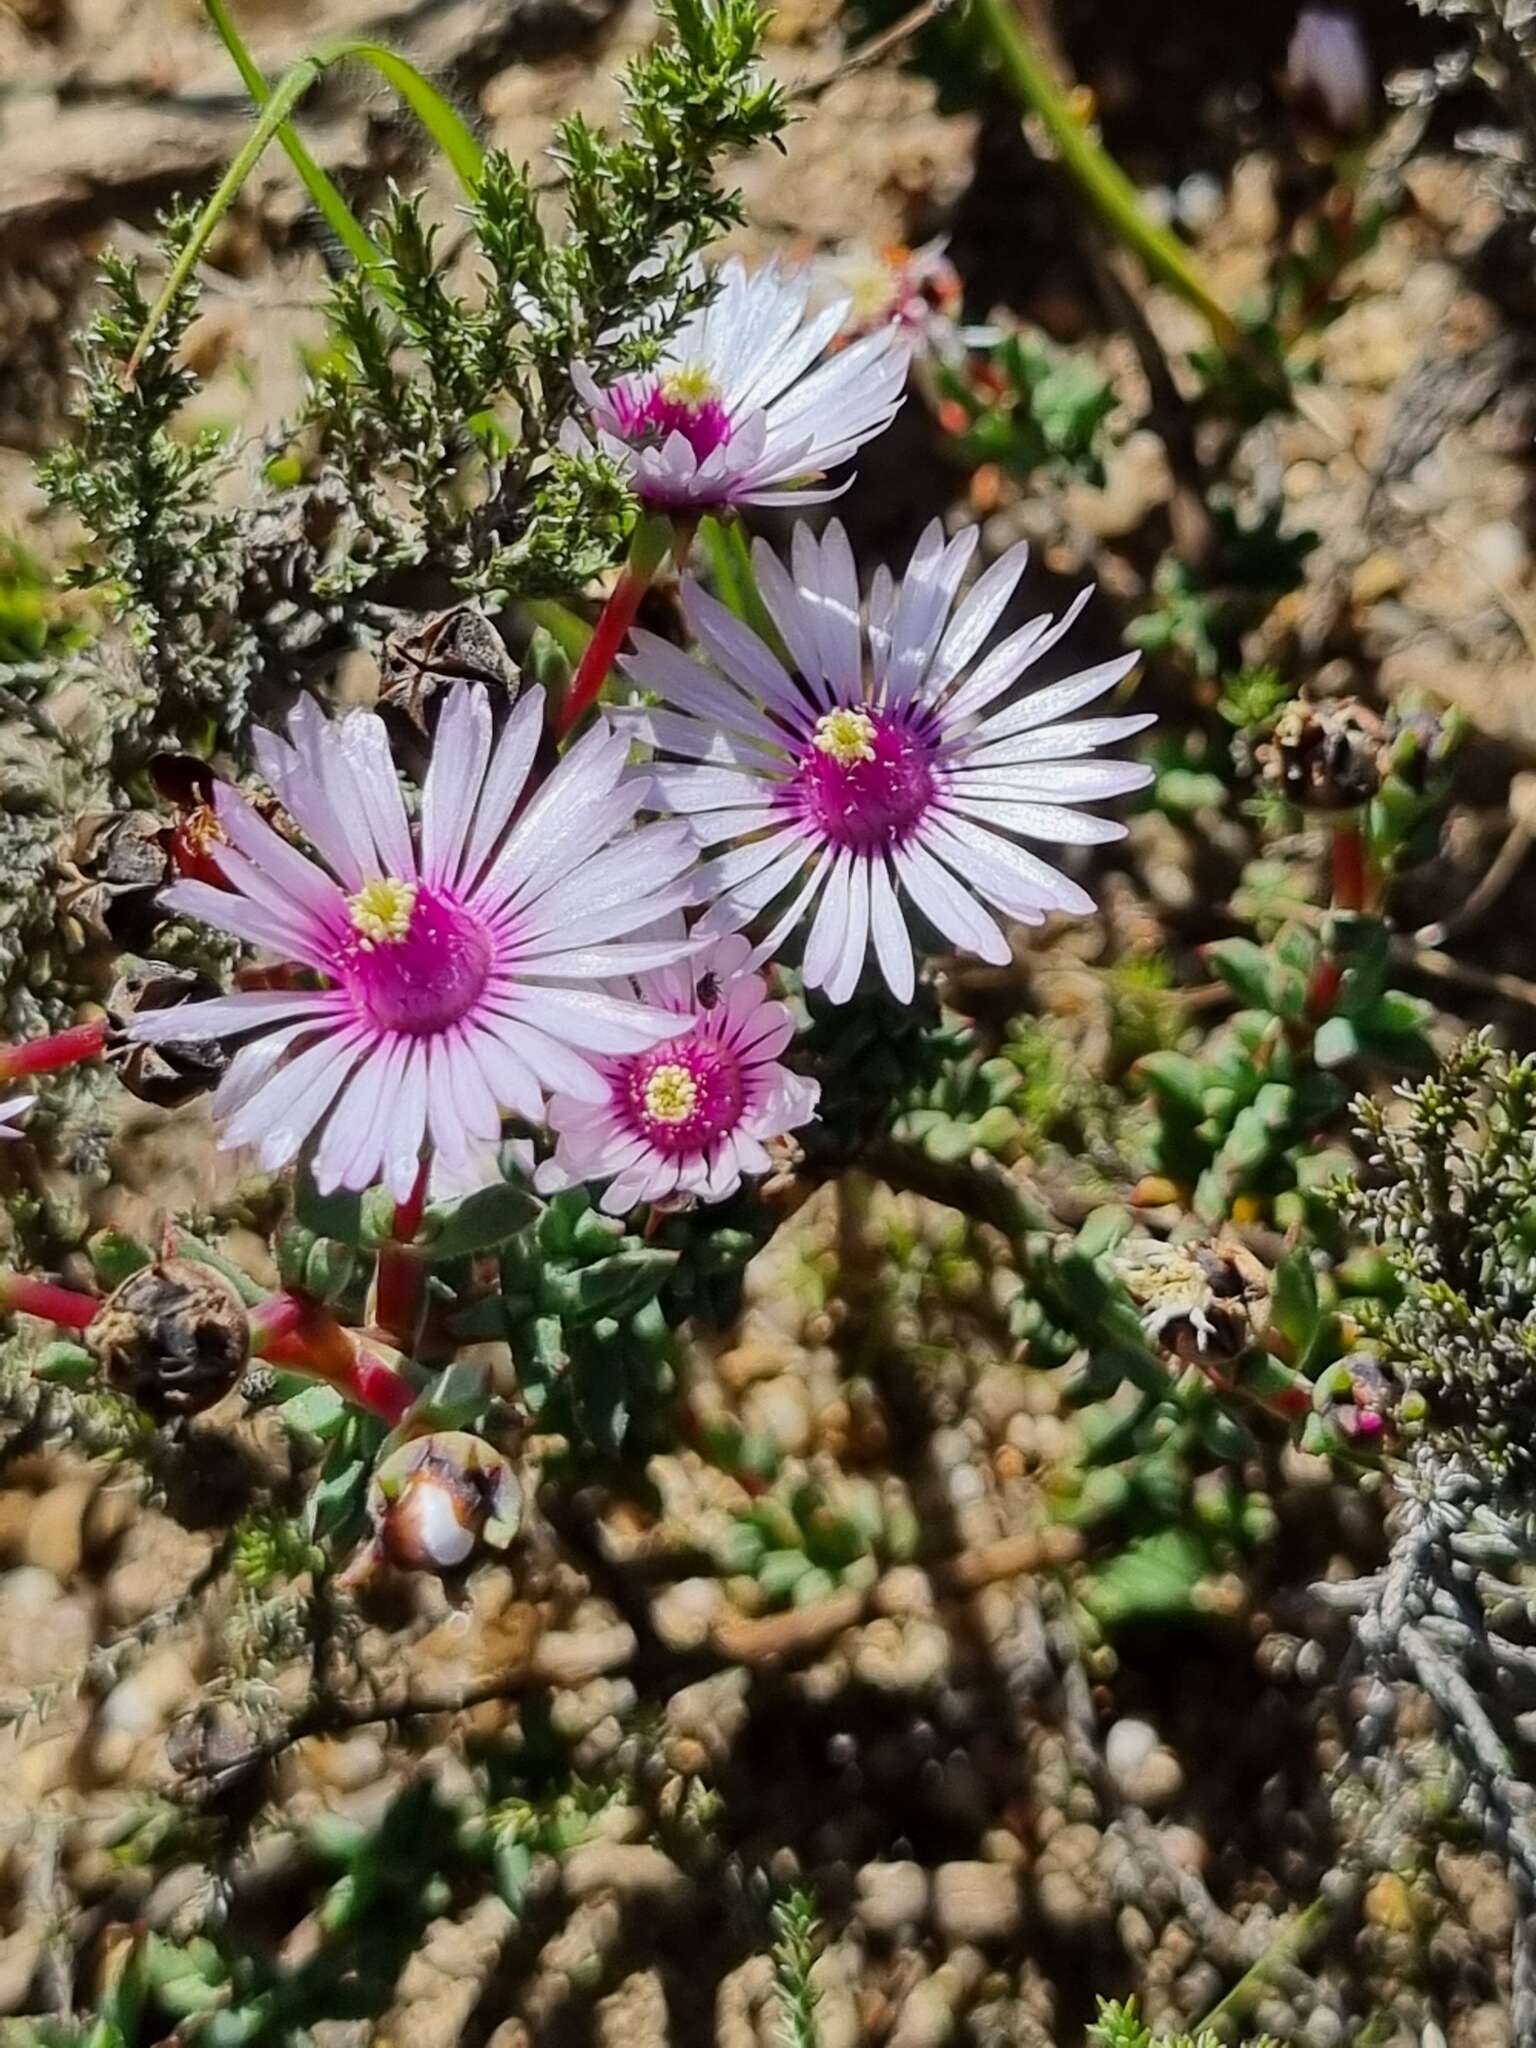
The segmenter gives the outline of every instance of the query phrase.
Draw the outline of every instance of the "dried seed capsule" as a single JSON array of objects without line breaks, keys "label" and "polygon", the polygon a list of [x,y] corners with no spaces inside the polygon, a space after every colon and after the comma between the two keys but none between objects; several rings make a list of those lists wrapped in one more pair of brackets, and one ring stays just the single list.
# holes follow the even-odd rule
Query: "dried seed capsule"
[{"label": "dried seed capsule", "polygon": [[1343,699],[1323,706],[1296,700],[1281,713],[1269,742],[1257,752],[1262,765],[1289,800],[1302,808],[1332,813],[1356,809],[1374,797],[1380,787],[1386,732],[1378,715],[1354,699]]},{"label": "dried seed capsule", "polygon": [[109,1296],[86,1333],[86,1342],[107,1385],[136,1402],[158,1422],[199,1413],[218,1402],[239,1380],[250,1354],[249,1316],[233,1287],[211,1268],[187,1260],[169,1259],[139,1269]]},{"label": "dried seed capsule", "polygon": [[1212,1244],[1175,1246],[1144,1238],[1129,1238],[1117,1253],[1116,1270],[1142,1313],[1143,1328],[1150,1340],[1184,1364],[1208,1366],[1229,1363],[1253,1342],[1262,1323],[1262,1307],[1268,1297],[1266,1275],[1260,1262],[1238,1241],[1222,1238]]},{"label": "dried seed capsule", "polygon": [[391,634],[384,644],[380,664],[380,710],[396,722],[427,736],[435,720],[434,699],[456,679],[484,684],[498,713],[510,707],[520,687],[520,674],[493,624],[472,606],[460,606],[426,619],[416,627]]},{"label": "dried seed capsule", "polygon": [[369,1504],[375,1527],[375,1555],[402,1569],[448,1573],[465,1568],[481,1545],[504,1550],[517,1532],[522,1513],[522,1491],[504,1455],[468,1432],[445,1430],[412,1440],[383,1460],[373,1478]]},{"label": "dried seed capsule", "polygon": [[[109,1055],[125,1088],[137,1098],[159,1107],[177,1108],[216,1084],[227,1068],[229,1055],[219,1042],[190,1037],[153,1046],[136,1042],[115,1045]],[[218,995],[219,989],[202,974],[165,963],[126,958],[104,1005],[115,1031],[122,1032],[140,1013],[170,1008]]]},{"label": "dried seed capsule", "polygon": [[90,814],[77,821],[59,860],[61,876],[60,903],[88,926],[120,945],[134,946],[146,940],[161,917],[156,905],[157,892],[168,877],[170,861],[162,840],[161,822],[152,812],[132,811]]}]

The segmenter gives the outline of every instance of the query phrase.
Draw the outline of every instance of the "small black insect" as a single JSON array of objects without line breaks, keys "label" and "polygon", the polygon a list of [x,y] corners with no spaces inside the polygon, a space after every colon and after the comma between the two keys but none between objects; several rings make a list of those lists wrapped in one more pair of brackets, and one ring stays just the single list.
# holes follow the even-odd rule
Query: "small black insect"
[{"label": "small black insect", "polygon": [[712,1010],[717,1004],[720,998],[720,988],[718,975],[712,970],[707,970],[698,980],[696,994],[699,1007],[706,1011]]}]

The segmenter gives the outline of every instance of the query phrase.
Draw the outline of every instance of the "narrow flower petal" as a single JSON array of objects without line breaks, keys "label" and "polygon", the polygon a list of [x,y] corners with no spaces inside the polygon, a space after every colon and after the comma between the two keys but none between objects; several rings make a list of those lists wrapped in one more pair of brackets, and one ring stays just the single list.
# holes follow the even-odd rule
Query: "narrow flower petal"
[{"label": "narrow flower petal", "polygon": [[306,698],[293,712],[287,740],[265,735],[256,748],[277,795],[325,862],[312,861],[232,796],[221,797],[223,888],[184,879],[167,892],[167,905],[262,947],[316,986],[228,995],[135,1019],[129,1035],[147,1044],[206,1037],[241,1041],[213,1104],[224,1144],[255,1143],[274,1172],[309,1148],[317,1184],[326,1192],[383,1182],[398,1201],[409,1197],[427,1153],[442,1186],[498,1144],[504,1112],[539,1123],[551,1091],[593,1100],[604,1092],[598,1062],[644,1051],[680,1028],[677,1012],[623,993],[637,975],[668,970],[701,943],[684,932],[679,913],[693,898],[694,837],[681,821],[632,827],[649,783],[626,772],[629,742],[602,722],[549,773],[533,800],[518,812],[542,726],[542,695],[528,692],[496,738],[486,692],[466,682],[445,699],[422,793],[420,839],[413,836],[382,721],[367,713],[330,721]]},{"label": "narrow flower petal", "polygon": [[[805,484],[852,458],[862,444],[888,425],[903,399],[911,341],[894,323],[825,358],[843,316],[836,305],[806,315],[811,278],[770,265],[750,274],[733,258],[722,266],[712,302],[683,322],[653,368],[600,388],[586,365],[573,365],[571,379],[598,447],[624,469],[642,500],[659,508],[694,510],[809,496]],[[574,451],[590,443],[580,427],[568,422],[561,441]]]},{"label": "narrow flower petal", "polygon": [[[1037,617],[985,649],[1022,580],[1026,550],[1015,547],[960,594],[978,538],[973,528],[949,540],[938,520],[925,529],[902,580],[876,575],[867,622],[861,628],[853,554],[836,522],[819,539],[802,526],[792,538],[793,575],[759,541],[753,556],[759,590],[787,660],[704,593],[685,585],[684,606],[701,653],[716,670],[659,642],[643,646],[629,671],[669,708],[640,712],[633,727],[656,749],[649,802],[684,819],[709,858],[693,877],[704,908],[695,929],[707,936],[772,922],[750,957],[762,963],[804,925],[803,977],[838,1003],[851,997],[871,951],[892,994],[909,1001],[917,968],[903,896],[945,941],[1001,965],[1011,951],[993,913],[1034,925],[1050,914],[1087,915],[1093,902],[1081,885],[1017,843],[1030,838],[1061,846],[1100,844],[1123,836],[1123,824],[1072,807],[1145,788],[1151,771],[1142,763],[1084,758],[1145,728],[1144,713],[1067,723],[1065,715],[1116,687],[1135,657],[1116,658],[1025,695],[1019,679],[1064,636],[1088,598],[1084,592],[1060,619]],[[736,747],[723,734],[750,730],[752,745]]]}]

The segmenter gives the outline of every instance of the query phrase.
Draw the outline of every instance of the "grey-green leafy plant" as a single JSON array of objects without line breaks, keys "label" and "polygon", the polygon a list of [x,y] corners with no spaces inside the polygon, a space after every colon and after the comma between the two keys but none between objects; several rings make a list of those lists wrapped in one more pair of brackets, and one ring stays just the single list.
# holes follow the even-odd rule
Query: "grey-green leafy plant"
[{"label": "grey-green leafy plant", "polygon": [[1364,1096],[1355,1103],[1365,1163],[1331,1198],[1350,1230],[1384,1252],[1396,1287],[1359,1305],[1359,1321],[1394,1386],[1396,1420],[1446,1457],[1523,1497],[1536,1453],[1536,1058],[1512,1059],[1481,1032],[1458,1044],[1435,1072],[1388,1104]]},{"label": "grey-green leafy plant", "polygon": [[497,150],[478,164],[466,212],[473,262],[453,270],[417,199],[397,193],[374,230],[383,265],[349,271],[334,295],[335,346],[316,367],[309,411],[324,463],[335,463],[349,498],[349,528],[326,571],[326,587],[362,591],[392,569],[432,560],[464,590],[499,600],[564,595],[618,555],[633,512],[621,480],[603,457],[562,448],[560,430],[571,409],[571,364],[584,362],[602,383],[653,362],[663,341],[708,290],[695,259],[741,215],[739,197],[716,182],[722,156],[776,137],[785,117],[781,91],[754,71],[764,18],[754,0],[676,0],[662,11],[674,38],[629,63],[622,129],[610,134],[574,113],[559,126],[553,146],[565,216],[559,234],[546,227],[536,174]]},{"label": "grey-green leafy plant", "polygon": [[[101,258],[105,301],[82,341],[82,398],[76,434],[41,465],[41,479],[56,500],[79,517],[95,546],[72,574],[77,586],[99,592],[127,628],[137,664],[119,680],[113,707],[119,766],[129,765],[123,749],[205,744],[209,731],[238,729],[259,649],[252,627],[242,616],[241,583],[247,569],[240,516],[215,504],[215,490],[231,465],[224,433],[210,426],[190,438],[176,429],[179,415],[196,388],[196,377],[178,357],[198,305],[195,285],[178,291],[132,379],[124,371],[150,310],[136,266],[110,248]],[[192,217],[178,212],[166,223],[165,248],[173,256],[191,235]]]}]

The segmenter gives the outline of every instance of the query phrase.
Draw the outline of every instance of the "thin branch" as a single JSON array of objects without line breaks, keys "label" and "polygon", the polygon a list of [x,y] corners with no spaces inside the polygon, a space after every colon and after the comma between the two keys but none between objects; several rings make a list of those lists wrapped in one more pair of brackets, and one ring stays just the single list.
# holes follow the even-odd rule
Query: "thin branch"
[{"label": "thin branch", "polygon": [[958,0],[921,0],[919,4],[888,28],[857,48],[826,73],[792,88],[787,96],[791,103],[815,103],[843,80],[876,65],[958,4]]},{"label": "thin branch", "polygon": [[1499,851],[1482,877],[1446,919],[1422,927],[1413,935],[1420,945],[1437,947],[1448,937],[1475,925],[1497,901],[1522,867],[1532,844],[1532,835],[1525,822],[1518,819],[1513,822]]}]

